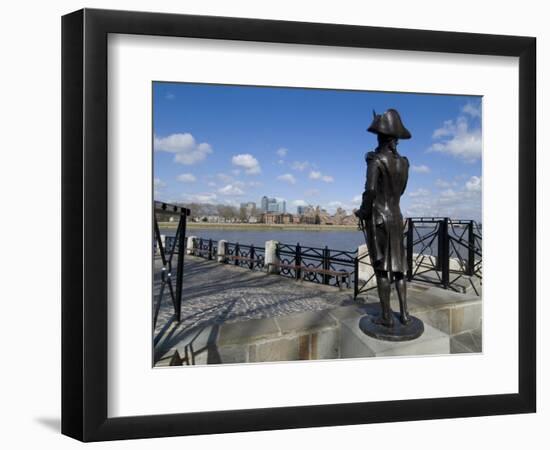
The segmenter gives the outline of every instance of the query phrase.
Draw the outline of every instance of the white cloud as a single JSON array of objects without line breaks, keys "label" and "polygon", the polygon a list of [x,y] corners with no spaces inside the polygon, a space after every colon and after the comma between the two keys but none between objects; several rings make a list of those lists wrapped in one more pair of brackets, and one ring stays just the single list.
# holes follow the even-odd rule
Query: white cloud
[{"label": "white cloud", "polygon": [[423,173],[425,174],[430,173],[430,169],[428,166],[424,165],[412,165],[411,168],[412,172],[419,173]]},{"label": "white cloud", "polygon": [[435,130],[432,137],[436,141],[431,146],[428,151],[437,152],[450,155],[466,162],[474,162],[481,157],[482,145],[482,137],[480,128],[475,128],[471,129],[471,124],[466,116],[460,116],[455,120],[448,120],[444,122],[442,127]]},{"label": "white cloud", "polygon": [[357,206],[355,205],[346,203],[339,201],[331,201],[327,203],[326,202],[325,209],[331,214],[333,214],[337,212],[338,208],[340,208],[346,212],[351,211]]},{"label": "white cloud", "polygon": [[333,177],[329,175],[324,175],[319,171],[310,171],[309,178],[315,180],[321,180],[328,183],[334,181]]},{"label": "white cloud", "polygon": [[451,198],[456,196],[456,191],[455,191],[452,189],[446,189],[441,192],[440,195],[445,198]]},{"label": "white cloud", "polygon": [[481,116],[481,103],[477,104],[479,105],[475,105],[472,103],[468,103],[462,108],[462,112],[471,116],[475,118],[475,117],[480,118]]},{"label": "white cloud", "polygon": [[296,183],[296,179],[295,178],[292,174],[288,173],[287,174],[281,175],[277,177],[278,180],[286,182],[291,184],[295,184]]},{"label": "white cloud", "polygon": [[192,165],[203,160],[213,151],[211,147],[208,143],[202,143],[198,144],[193,136],[189,133],[176,133],[162,138],[155,136],[154,139],[154,151],[166,152],[174,154],[174,162],[186,165]]},{"label": "white cloud", "polygon": [[210,187],[215,187],[217,186],[215,182],[211,181],[212,182],[208,182],[207,185]]},{"label": "white cloud", "polygon": [[291,165],[291,169],[298,171],[303,171],[309,167],[309,162],[307,161],[299,162],[301,161],[294,161]]},{"label": "white cloud", "polygon": [[223,195],[232,196],[239,196],[244,195],[244,191],[235,185],[229,184],[221,188],[217,192]]},{"label": "white cloud", "polygon": [[183,173],[185,174],[181,174],[177,177],[178,181],[186,183],[191,183],[196,181],[196,177],[193,174],[189,173]]},{"label": "white cloud", "polygon": [[183,194],[184,201],[199,203],[212,203],[216,202],[218,196],[214,193],[201,193],[197,194]]},{"label": "white cloud", "polygon": [[481,177],[473,176],[465,183],[465,187],[467,191],[474,192],[481,192],[482,185],[482,181]]},{"label": "white cloud", "polygon": [[298,206],[306,206],[309,204],[305,201],[300,199],[301,200],[294,200],[292,203],[292,205],[297,207]]},{"label": "white cloud", "polygon": [[415,216],[447,217],[454,219],[481,220],[481,191],[477,190],[476,186],[481,186],[481,178],[478,183],[472,179],[468,189],[468,181],[463,189],[446,189],[437,194],[431,194],[430,191],[419,189],[421,195],[410,195],[403,203],[403,210],[406,216],[410,217]]},{"label": "white cloud", "polygon": [[408,196],[412,198],[423,197],[430,195],[431,191],[427,189],[422,188],[418,188],[418,189],[414,191],[408,192]]},{"label": "white cloud", "polygon": [[250,154],[240,154],[232,157],[232,161],[233,165],[238,166],[244,169],[246,174],[253,175],[261,173],[261,168],[258,161],[255,157]]},{"label": "white cloud", "polygon": [[362,201],[362,195],[357,195],[353,197],[352,202],[352,203],[357,204],[361,203]]},{"label": "white cloud", "polygon": [[280,147],[276,152],[279,157],[283,158],[287,155],[288,151],[288,149],[283,147]]},{"label": "white cloud", "polygon": [[454,181],[449,181],[438,178],[435,182],[435,186],[441,189],[444,189],[456,186],[457,183]]}]

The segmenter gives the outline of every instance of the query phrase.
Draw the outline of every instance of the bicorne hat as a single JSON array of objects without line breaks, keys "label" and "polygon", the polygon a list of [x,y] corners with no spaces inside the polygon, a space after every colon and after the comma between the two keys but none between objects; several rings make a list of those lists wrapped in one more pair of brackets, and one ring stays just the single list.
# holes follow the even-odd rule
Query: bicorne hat
[{"label": "bicorne hat", "polygon": [[393,109],[389,109],[381,115],[377,114],[373,111],[373,120],[367,131],[377,134],[381,134],[400,139],[411,139],[411,134],[404,126],[397,110]]}]

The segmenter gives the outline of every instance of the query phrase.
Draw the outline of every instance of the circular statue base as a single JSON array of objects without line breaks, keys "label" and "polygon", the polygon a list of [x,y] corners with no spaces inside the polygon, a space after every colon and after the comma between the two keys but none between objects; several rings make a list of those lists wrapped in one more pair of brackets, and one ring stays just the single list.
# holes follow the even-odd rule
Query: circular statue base
[{"label": "circular statue base", "polygon": [[424,331],[424,326],[422,321],[416,317],[410,316],[409,322],[405,325],[400,322],[400,314],[393,312],[394,320],[393,326],[390,327],[377,323],[380,316],[368,315],[364,316],[360,319],[359,326],[364,333],[369,336],[380,340],[391,341],[408,341],[413,340],[421,336]]}]

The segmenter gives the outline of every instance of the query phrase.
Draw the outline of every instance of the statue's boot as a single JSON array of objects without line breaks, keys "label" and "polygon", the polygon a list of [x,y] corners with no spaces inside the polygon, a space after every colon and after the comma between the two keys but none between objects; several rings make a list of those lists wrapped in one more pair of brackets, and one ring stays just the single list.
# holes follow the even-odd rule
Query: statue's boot
[{"label": "statue's boot", "polygon": [[389,278],[380,276],[381,277],[377,277],[378,292],[380,300],[382,315],[381,313],[381,317],[376,320],[376,323],[388,327],[392,327],[394,323],[393,314],[390,304],[390,290],[391,288]]},{"label": "statue's boot", "polygon": [[401,316],[400,319],[401,323],[405,325],[410,322],[410,318],[407,305],[407,296],[406,283],[404,278],[401,278],[395,281],[397,294],[399,299],[400,311]]}]

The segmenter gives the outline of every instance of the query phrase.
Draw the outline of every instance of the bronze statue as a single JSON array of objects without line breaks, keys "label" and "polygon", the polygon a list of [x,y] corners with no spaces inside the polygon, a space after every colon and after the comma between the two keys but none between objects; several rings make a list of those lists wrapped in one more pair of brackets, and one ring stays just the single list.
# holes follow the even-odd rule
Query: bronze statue
[{"label": "bronze statue", "polygon": [[[403,242],[404,222],[400,207],[400,199],[404,192],[408,181],[409,163],[408,159],[397,152],[398,139],[411,139],[411,134],[403,124],[399,114],[395,109],[388,109],[384,114],[380,115],[373,112],[373,120],[367,131],[377,134],[379,147],[366,154],[367,170],[365,188],[360,209],[355,213],[360,220],[360,225],[365,234],[370,260],[375,273],[381,310],[380,316],[373,319],[365,316],[361,321],[360,326],[365,333],[381,339],[392,340],[403,340],[414,339],[423,333],[423,323],[416,318],[409,315],[407,304],[407,295],[405,275],[407,268],[407,260]],[[396,323],[390,304],[391,284],[394,280],[399,303],[400,310],[399,323]]]}]

